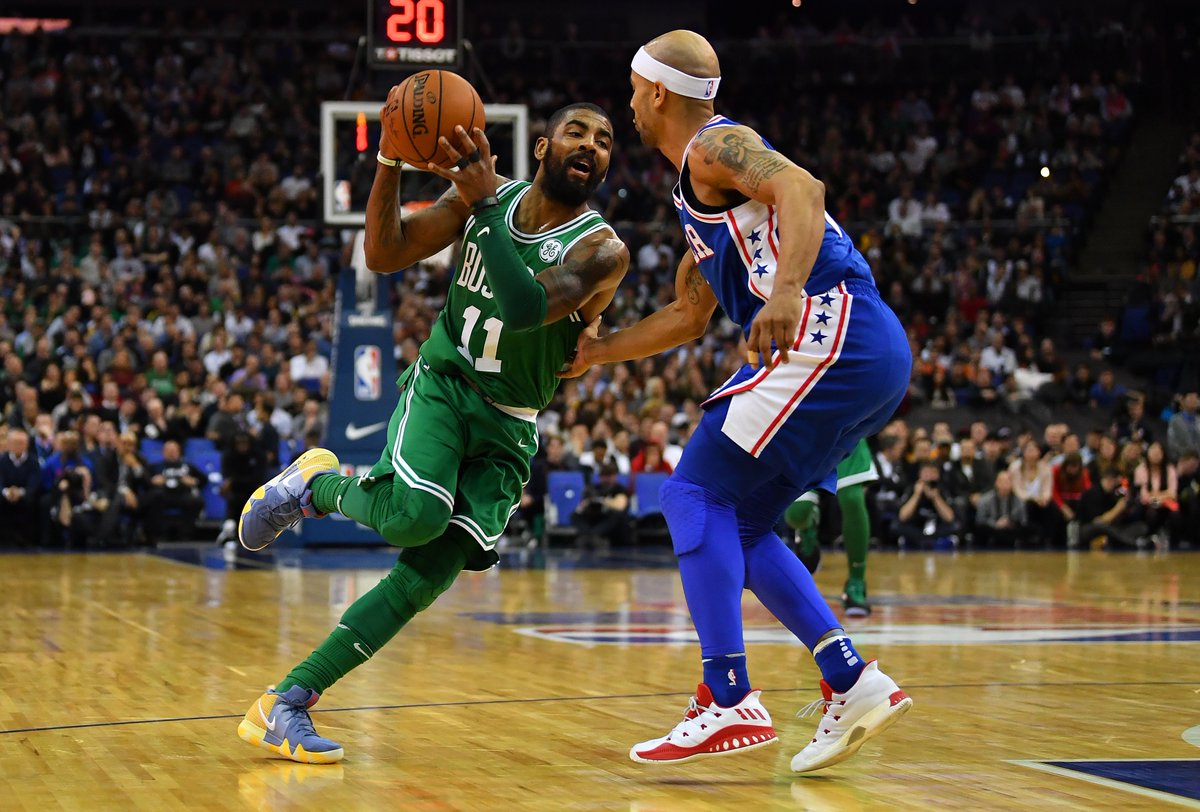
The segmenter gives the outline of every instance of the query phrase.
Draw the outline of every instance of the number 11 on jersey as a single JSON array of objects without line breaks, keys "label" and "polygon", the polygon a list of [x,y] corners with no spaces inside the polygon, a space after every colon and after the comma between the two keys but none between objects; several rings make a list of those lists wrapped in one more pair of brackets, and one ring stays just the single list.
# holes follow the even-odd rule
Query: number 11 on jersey
[{"label": "number 11 on jersey", "polygon": [[503,364],[497,356],[500,337],[504,323],[496,317],[490,317],[483,322],[485,337],[482,355],[478,358],[473,358],[469,349],[470,340],[481,314],[480,309],[472,305],[464,309],[463,316],[464,323],[460,341],[459,351],[468,361],[472,362],[476,371],[490,373],[500,373]]}]

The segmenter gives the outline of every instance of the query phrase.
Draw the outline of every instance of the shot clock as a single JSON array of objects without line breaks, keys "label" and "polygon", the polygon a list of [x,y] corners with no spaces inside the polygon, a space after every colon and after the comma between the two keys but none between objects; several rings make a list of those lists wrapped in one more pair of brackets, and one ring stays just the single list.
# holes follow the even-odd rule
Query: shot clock
[{"label": "shot clock", "polygon": [[462,9],[460,0],[368,0],[368,55],[371,65],[378,68],[456,67],[460,63]]}]

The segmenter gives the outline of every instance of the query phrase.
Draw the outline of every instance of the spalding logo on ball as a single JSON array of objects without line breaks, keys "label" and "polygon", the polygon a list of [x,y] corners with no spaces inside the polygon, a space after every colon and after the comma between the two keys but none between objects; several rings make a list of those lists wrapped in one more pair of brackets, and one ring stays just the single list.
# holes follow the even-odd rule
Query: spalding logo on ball
[{"label": "spalding logo on ball", "polygon": [[424,169],[431,162],[448,169],[455,164],[438,144],[439,137],[444,136],[453,141],[455,126],[461,126],[467,131],[485,126],[483,102],[469,82],[457,74],[443,70],[426,70],[408,77],[399,87],[399,104],[388,108],[384,114],[382,122],[400,159],[418,168]]}]

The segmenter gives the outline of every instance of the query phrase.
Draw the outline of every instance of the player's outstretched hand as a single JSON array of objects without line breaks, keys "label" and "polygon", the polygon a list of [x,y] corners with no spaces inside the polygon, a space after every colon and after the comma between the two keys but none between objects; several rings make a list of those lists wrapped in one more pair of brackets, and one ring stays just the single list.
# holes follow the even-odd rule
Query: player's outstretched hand
[{"label": "player's outstretched hand", "polygon": [[599,329],[601,322],[601,316],[596,316],[581,333],[577,341],[577,348],[562,370],[556,373],[558,378],[563,379],[575,378],[584,374],[593,364],[588,359],[588,349],[591,345],[599,340]]},{"label": "player's outstretched hand", "polygon": [[433,163],[427,164],[427,169],[453,183],[462,201],[470,207],[483,198],[496,196],[498,185],[496,170],[496,158],[491,154],[489,141],[481,128],[474,128],[470,134],[461,126],[456,126],[454,133],[457,145],[453,144],[443,135],[439,140],[441,147],[457,165],[451,169],[444,169]]},{"label": "player's outstretched hand", "polygon": [[748,364],[757,369],[761,364],[770,365],[772,357],[772,342],[779,351],[781,363],[789,363],[789,349],[793,346],[803,309],[803,297],[790,295],[777,290],[754,318],[747,341]]}]

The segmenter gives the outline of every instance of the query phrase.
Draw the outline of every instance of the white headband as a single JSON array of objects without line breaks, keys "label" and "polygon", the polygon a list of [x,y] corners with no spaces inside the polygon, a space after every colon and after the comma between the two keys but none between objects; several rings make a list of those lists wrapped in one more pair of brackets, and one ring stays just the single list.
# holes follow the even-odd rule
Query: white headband
[{"label": "white headband", "polygon": [[636,53],[631,64],[631,69],[649,81],[660,82],[670,91],[686,97],[705,100],[710,100],[715,97],[721,80],[719,76],[714,78],[696,77],[678,70],[655,59],[642,47]]}]

